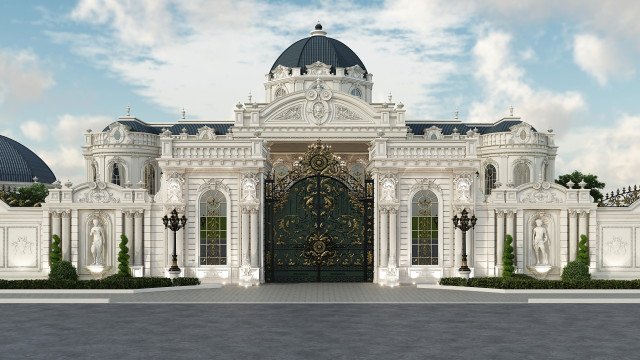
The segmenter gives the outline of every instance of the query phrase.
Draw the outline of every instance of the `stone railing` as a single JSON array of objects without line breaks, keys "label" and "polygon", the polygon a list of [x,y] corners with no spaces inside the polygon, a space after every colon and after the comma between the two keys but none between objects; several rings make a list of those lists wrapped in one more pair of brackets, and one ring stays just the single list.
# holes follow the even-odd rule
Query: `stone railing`
[{"label": "stone railing", "polygon": [[467,148],[465,145],[455,144],[457,145],[444,146],[440,144],[423,144],[419,145],[392,145],[387,148],[387,158],[407,158],[430,159],[458,159],[465,158],[467,154]]},{"label": "stone railing", "polygon": [[247,158],[252,156],[252,148],[250,144],[245,146],[226,146],[204,145],[197,144],[199,145],[175,145],[173,149],[173,158],[194,159],[200,159],[211,158],[220,159],[224,158],[228,159],[233,158]]},{"label": "stone railing", "polygon": [[[494,133],[482,135],[480,137],[479,145],[482,146],[505,145],[513,144],[512,139],[513,138],[512,133],[508,132],[504,133]],[[546,134],[542,134],[535,132],[531,133],[532,138],[527,141],[527,144],[549,145],[549,138]]]},{"label": "stone railing", "polygon": [[159,139],[158,135],[146,133],[136,132],[132,132],[128,133],[128,140],[121,142],[113,142],[111,138],[109,132],[101,132],[99,133],[94,133],[90,134],[91,138],[89,145],[97,146],[112,145],[137,145],[156,146],[160,146]]}]

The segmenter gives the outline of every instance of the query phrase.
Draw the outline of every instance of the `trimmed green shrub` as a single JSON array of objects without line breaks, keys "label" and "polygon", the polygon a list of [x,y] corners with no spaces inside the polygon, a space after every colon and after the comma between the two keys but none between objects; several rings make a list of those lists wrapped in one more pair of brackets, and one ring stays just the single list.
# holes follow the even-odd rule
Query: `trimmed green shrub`
[{"label": "trimmed green shrub", "polygon": [[580,234],[580,240],[578,245],[578,249],[577,260],[580,260],[584,265],[589,266],[589,253],[588,238],[586,235],[582,234],[581,236]]},{"label": "trimmed green shrub", "polygon": [[502,256],[503,266],[502,277],[509,278],[513,276],[515,268],[513,263],[514,257],[514,253],[513,255],[514,250],[512,245],[513,239],[511,235],[507,233],[504,243],[504,248]]},{"label": "trimmed green shrub", "polygon": [[50,251],[50,267],[52,267],[60,261],[62,260],[61,240],[59,236],[55,233],[52,237],[52,239]]},{"label": "trimmed green shrub", "polygon": [[196,278],[183,277],[179,277],[179,278],[172,279],[172,285],[175,286],[187,286],[200,285],[200,279]]},{"label": "trimmed green shrub", "polygon": [[78,275],[75,267],[68,261],[59,261],[51,266],[49,277],[50,280],[56,280],[77,281],[78,279]]},{"label": "trimmed green shrub", "polygon": [[129,263],[130,256],[128,254],[129,249],[127,248],[128,238],[122,233],[121,240],[119,245],[118,262],[119,262],[118,269],[118,275],[125,276],[131,276],[130,272]]},{"label": "trimmed green shrub", "polygon": [[588,266],[583,263],[582,260],[575,260],[570,262],[563,268],[561,276],[562,281],[566,282],[577,281],[587,281],[591,279],[591,275],[589,274],[589,270]]},{"label": "trimmed green shrub", "polygon": [[540,280],[528,277],[521,277],[517,276],[511,278],[493,277],[487,277],[471,278],[467,281],[458,281],[466,279],[454,278],[441,278],[440,285],[461,286],[504,289],[640,289],[640,279],[632,280],[586,280],[570,281],[548,280]]},{"label": "trimmed green shrub", "polygon": [[458,277],[455,277],[451,278],[441,278],[439,282],[440,285],[451,286],[467,286],[467,279]]}]

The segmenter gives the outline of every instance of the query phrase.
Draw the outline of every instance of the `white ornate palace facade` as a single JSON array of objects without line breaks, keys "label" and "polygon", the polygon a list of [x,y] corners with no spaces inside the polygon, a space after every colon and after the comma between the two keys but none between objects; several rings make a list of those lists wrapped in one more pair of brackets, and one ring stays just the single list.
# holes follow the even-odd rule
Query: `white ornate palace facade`
[{"label": "white ornate palace facade", "polygon": [[[513,115],[490,123],[471,124],[460,121],[423,121],[406,119],[404,106],[389,99],[381,103],[372,102],[373,76],[347,45],[328,37],[319,25],[310,36],[295,43],[283,52],[265,77],[265,102],[237,103],[231,122],[196,122],[183,119],[173,123],[147,123],[129,114],[122,116],[100,132],[87,132],[82,146],[86,165],[86,182],[79,184],[63,183],[53,188],[43,208],[15,209],[0,204],[0,276],[7,278],[44,277],[48,272],[51,235],[60,235],[64,259],[70,260],[87,279],[92,265],[103,265],[106,273],[115,272],[120,234],[128,236],[132,270],[135,276],[167,276],[172,260],[174,233],[164,227],[162,217],[174,209],[187,218],[186,227],[176,233],[176,255],[182,276],[196,276],[211,282],[250,284],[273,281],[371,281],[384,284],[434,282],[439,277],[459,276],[464,234],[454,227],[452,217],[465,209],[478,219],[474,228],[466,233],[466,249],[471,276],[498,276],[501,271],[505,235],[513,236],[517,270],[523,273],[542,273],[556,279],[564,265],[576,257],[580,233],[589,236],[591,272],[595,278],[640,278],[640,210],[637,202],[627,207],[597,207],[587,189],[569,189],[554,183],[556,150],[553,131],[540,131]],[[546,252],[547,261],[539,261],[534,251],[534,230],[538,219],[546,231],[537,250]],[[100,259],[95,256],[95,225],[102,229]],[[313,179],[306,188],[296,184]]]}]

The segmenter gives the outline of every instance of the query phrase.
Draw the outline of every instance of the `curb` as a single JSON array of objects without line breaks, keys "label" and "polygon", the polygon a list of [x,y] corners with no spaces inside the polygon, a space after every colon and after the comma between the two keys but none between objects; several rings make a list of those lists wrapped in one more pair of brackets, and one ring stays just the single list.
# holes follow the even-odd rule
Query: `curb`
[{"label": "curb", "polygon": [[471,287],[455,286],[437,285],[422,285],[418,284],[417,288],[444,290],[469,291],[474,292],[483,292],[505,294],[583,294],[640,294],[640,289],[528,289],[500,289]]},{"label": "curb", "polygon": [[134,289],[4,289],[0,290],[0,295],[3,294],[131,294],[155,292],[174,291],[192,290],[209,289],[220,288],[223,286],[219,284],[206,284],[202,285],[184,286],[165,287]]}]

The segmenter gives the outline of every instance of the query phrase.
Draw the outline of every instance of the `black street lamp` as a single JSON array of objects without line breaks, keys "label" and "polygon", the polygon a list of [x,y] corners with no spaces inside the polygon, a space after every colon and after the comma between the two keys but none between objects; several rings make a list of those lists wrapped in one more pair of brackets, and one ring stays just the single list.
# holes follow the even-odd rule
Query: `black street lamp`
[{"label": "black street lamp", "polygon": [[467,263],[466,242],[466,233],[469,229],[473,229],[476,223],[477,219],[473,214],[471,218],[468,217],[468,213],[466,209],[463,209],[460,217],[456,214],[453,218],[454,227],[459,228],[462,232],[462,263],[459,269],[460,272],[469,272],[470,270]]},{"label": "black street lamp", "polygon": [[177,231],[185,226],[187,219],[185,215],[180,218],[179,219],[177,210],[174,208],[171,213],[171,218],[166,215],[162,218],[165,228],[168,228],[174,232],[173,247],[172,261],[172,265],[169,269],[169,273],[180,273],[181,269],[178,267],[176,249],[176,245]]}]

